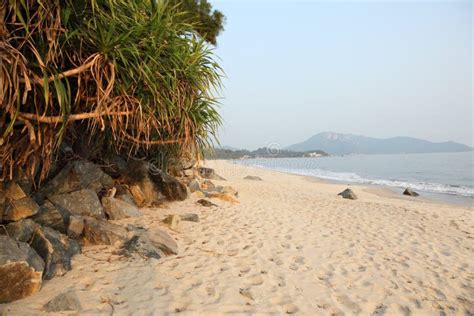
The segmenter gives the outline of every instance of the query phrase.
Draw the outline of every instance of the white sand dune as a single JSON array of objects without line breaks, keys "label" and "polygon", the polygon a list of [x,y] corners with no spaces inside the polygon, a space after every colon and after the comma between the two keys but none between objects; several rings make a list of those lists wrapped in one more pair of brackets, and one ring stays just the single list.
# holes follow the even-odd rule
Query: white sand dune
[{"label": "white sand dune", "polygon": [[[303,177],[235,165],[220,161],[210,161],[209,165],[228,180],[216,183],[234,186],[239,192],[240,205],[213,199],[219,207],[207,208],[195,204],[197,197],[162,208],[145,210],[146,216],[132,221],[152,229],[162,225],[160,221],[166,214],[192,212],[200,214],[200,223],[182,222],[177,230],[169,232],[179,241],[180,254],[159,261],[137,257],[125,258],[114,255],[112,248],[103,246],[85,247],[84,253],[75,257],[72,271],[45,283],[42,291],[28,298],[1,307],[6,315],[38,315],[46,302],[56,295],[70,289],[76,290],[83,308],[82,315],[169,315],[173,314],[194,315],[246,314],[259,315],[293,313],[299,315],[445,315],[474,315],[474,207],[437,204],[419,199],[378,193],[365,186],[350,186],[360,199],[353,201],[336,196],[347,186],[311,181]],[[260,176],[264,181],[243,180],[246,175]]]}]

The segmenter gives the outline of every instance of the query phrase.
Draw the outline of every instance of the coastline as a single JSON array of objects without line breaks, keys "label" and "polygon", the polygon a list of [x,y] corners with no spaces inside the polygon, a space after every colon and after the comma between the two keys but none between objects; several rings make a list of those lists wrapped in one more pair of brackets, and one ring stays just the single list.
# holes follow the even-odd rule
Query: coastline
[{"label": "coastline", "polygon": [[[258,314],[334,315],[384,313],[389,315],[468,314],[474,311],[473,270],[474,207],[440,204],[420,199],[404,199],[366,186],[350,185],[359,198],[353,202],[336,195],[348,186],[260,168],[235,165],[225,161],[206,161],[205,165],[215,169],[226,181],[212,181],[220,185],[234,187],[238,192],[239,203],[210,199],[217,207],[206,208],[195,204],[200,197],[193,193],[187,201],[170,203],[159,208],[143,209],[144,217],[115,221],[122,225],[135,224],[151,230],[156,227],[165,228],[179,243],[178,255],[160,260],[118,256],[112,246],[86,246],[82,254],[73,257],[73,269],[65,275],[46,282],[40,292],[22,300],[0,306],[3,315],[43,315],[42,306],[52,298],[65,291],[75,291],[84,308],[83,313],[100,315],[121,314],[195,315]],[[182,214],[191,212],[198,214],[200,222],[183,222],[175,229],[169,229],[161,221],[168,214]],[[261,177],[262,181],[244,180],[249,175]]]}]

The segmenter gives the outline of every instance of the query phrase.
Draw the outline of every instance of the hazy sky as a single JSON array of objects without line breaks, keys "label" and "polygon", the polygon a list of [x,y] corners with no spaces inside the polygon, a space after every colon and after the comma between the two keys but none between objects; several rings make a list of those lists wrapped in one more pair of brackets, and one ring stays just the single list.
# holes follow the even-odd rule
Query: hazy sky
[{"label": "hazy sky", "polygon": [[218,39],[219,45],[216,51],[226,73],[221,110],[225,123],[220,133],[221,144],[250,149],[276,142],[283,146],[302,141],[315,134],[324,131],[360,134],[376,137],[411,136],[436,141],[452,140],[473,145],[473,8],[473,1],[356,1],[225,1],[212,0],[213,5],[227,16],[226,30]]}]

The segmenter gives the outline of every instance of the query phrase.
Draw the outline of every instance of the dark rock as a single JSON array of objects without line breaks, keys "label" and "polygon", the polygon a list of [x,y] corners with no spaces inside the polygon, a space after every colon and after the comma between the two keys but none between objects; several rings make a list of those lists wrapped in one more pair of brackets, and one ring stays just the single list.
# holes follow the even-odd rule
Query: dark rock
[{"label": "dark rock", "polygon": [[79,243],[75,240],[71,240],[66,236],[49,227],[38,227],[35,231],[31,245],[45,262],[45,267],[44,278],[48,280],[56,276],[61,276],[71,269],[71,259],[75,254],[80,253],[81,249]]},{"label": "dark rock", "polygon": [[42,200],[46,197],[52,195],[64,194],[83,189],[90,189],[98,193],[102,188],[111,186],[115,183],[112,178],[102,171],[100,167],[91,162],[84,160],[78,160],[66,165],[56,176],[40,189],[37,195],[38,200]]},{"label": "dark rock", "polygon": [[354,192],[350,189],[345,189],[345,190],[338,194],[339,195],[346,199],[356,200],[357,198],[357,197]]},{"label": "dark rock", "polygon": [[205,199],[201,199],[197,201],[197,203],[205,207],[208,207],[217,206],[217,205]]},{"label": "dark rock", "polygon": [[263,181],[263,179],[257,176],[251,176],[249,175],[243,178],[247,180],[259,181]]},{"label": "dark rock", "polygon": [[165,196],[167,200],[172,201],[184,201],[187,197],[187,190],[185,185],[175,178],[159,170],[155,170],[154,172],[150,172],[149,176],[151,180],[155,183],[161,193]]},{"label": "dark rock", "polygon": [[83,239],[86,243],[91,244],[98,244],[113,245],[123,243],[128,239],[128,234],[127,230],[123,227],[109,222],[105,220],[98,220],[94,218],[90,217],[84,217],[84,224]]},{"label": "dark rock", "polygon": [[202,167],[201,166],[198,170],[201,177],[207,179],[216,180],[220,180],[225,181],[225,179],[217,174],[214,169],[210,168]]},{"label": "dark rock", "polygon": [[42,278],[44,267],[44,263],[40,256],[26,243],[16,241],[6,236],[0,236],[0,304],[7,303],[26,297],[40,290],[42,283]]},{"label": "dark rock", "polygon": [[404,192],[403,191],[403,195],[407,195],[410,196],[415,197],[419,196],[419,194],[411,189],[412,188],[406,188]]},{"label": "dark rock", "polygon": [[39,211],[39,206],[34,200],[29,197],[25,197],[17,200],[6,201],[5,206],[4,212],[2,218],[2,220],[6,222],[11,221],[17,221],[31,216],[35,214]]},{"label": "dark rock", "polygon": [[110,220],[115,220],[132,217],[137,217],[142,216],[142,214],[138,209],[138,208],[132,205],[115,198],[111,197],[102,197],[102,203],[105,213]]},{"label": "dark rock", "polygon": [[24,219],[17,222],[12,222],[5,226],[5,230],[0,230],[0,235],[6,233],[9,237],[17,241],[29,243],[31,240],[36,229],[38,225],[34,221],[30,219]]},{"label": "dark rock", "polygon": [[189,188],[191,193],[201,190],[201,186],[198,180],[196,179],[192,179],[188,184],[188,188]]},{"label": "dark rock", "polygon": [[81,190],[65,194],[60,194],[47,197],[54,205],[70,214],[75,215],[89,216],[94,217],[100,219],[104,219],[105,217],[102,205],[101,204],[95,191],[90,189]]},{"label": "dark rock", "polygon": [[50,227],[62,233],[66,233],[66,223],[69,218],[69,214],[63,210],[61,210],[48,201],[45,201],[41,207],[38,213],[31,217],[35,222],[43,226]]},{"label": "dark rock", "polygon": [[77,295],[73,290],[68,292],[59,294],[43,306],[44,311],[51,313],[51,312],[78,311],[82,310],[81,304]]},{"label": "dark rock", "polygon": [[181,221],[188,221],[195,222],[199,222],[199,218],[198,214],[192,213],[188,213],[180,215]]},{"label": "dark rock", "polygon": [[164,220],[163,219],[163,223],[167,224],[171,229],[176,229],[179,224],[181,220],[180,216],[173,214],[174,215],[170,215],[166,216]]},{"label": "dark rock", "polygon": [[70,238],[75,239],[79,239],[81,236],[84,229],[84,220],[81,216],[77,216],[73,215],[69,217],[69,222],[67,230],[67,234]]},{"label": "dark rock", "polygon": [[145,231],[141,229],[132,231],[134,232],[133,238],[124,243],[122,250],[123,252],[128,253],[134,252],[146,257],[159,259],[166,255],[177,254],[178,252],[178,246],[175,240],[166,232],[162,230],[158,229],[152,231]]},{"label": "dark rock", "polygon": [[134,199],[137,206],[141,207],[161,200],[163,196],[156,185],[152,180],[149,172],[152,165],[145,161],[141,160],[130,160],[127,166],[127,170],[124,176],[125,181],[130,185],[130,191]]}]

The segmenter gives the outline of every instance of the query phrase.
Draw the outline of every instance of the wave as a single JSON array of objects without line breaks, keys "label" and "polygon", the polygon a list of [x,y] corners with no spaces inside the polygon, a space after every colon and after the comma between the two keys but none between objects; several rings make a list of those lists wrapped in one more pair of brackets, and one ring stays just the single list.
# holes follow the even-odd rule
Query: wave
[{"label": "wave", "polygon": [[377,185],[401,188],[409,187],[415,190],[431,193],[455,195],[467,197],[474,197],[474,188],[472,187],[434,183],[388,179],[372,179],[363,177],[355,173],[339,172],[335,172],[319,169],[294,169],[279,167],[270,167],[262,164],[252,163],[251,166],[267,169],[306,176],[310,176],[333,181]]}]

